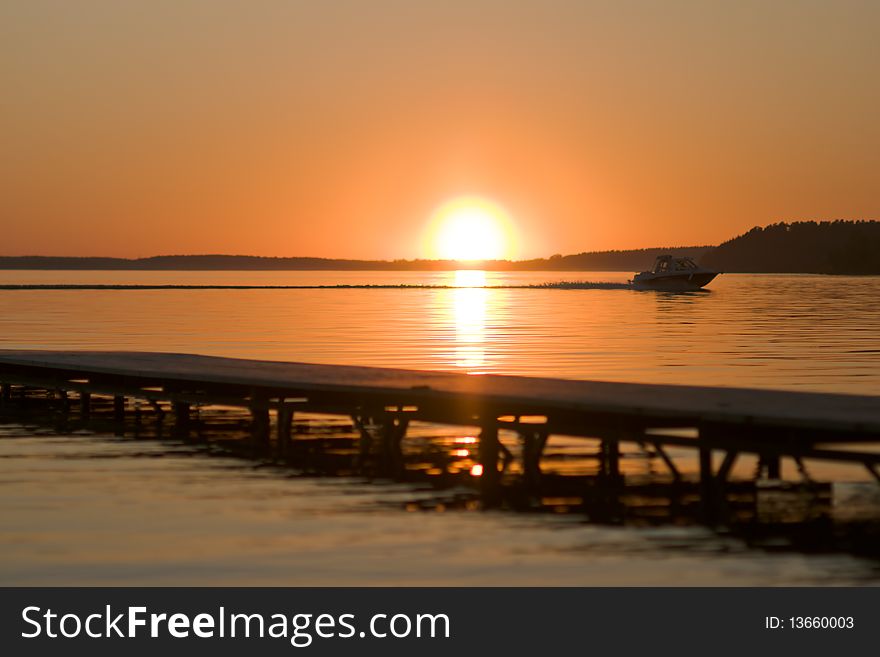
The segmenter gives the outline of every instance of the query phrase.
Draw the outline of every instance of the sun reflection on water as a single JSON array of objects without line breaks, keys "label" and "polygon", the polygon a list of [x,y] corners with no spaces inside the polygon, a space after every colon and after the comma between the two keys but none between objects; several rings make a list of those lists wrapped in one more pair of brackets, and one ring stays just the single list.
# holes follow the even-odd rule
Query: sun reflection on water
[{"label": "sun reflection on water", "polygon": [[454,317],[456,337],[456,365],[462,369],[471,370],[483,367],[486,362],[485,346],[486,336],[486,319],[489,290],[485,288],[486,282],[486,275],[485,271],[469,270],[455,271],[454,308]]}]

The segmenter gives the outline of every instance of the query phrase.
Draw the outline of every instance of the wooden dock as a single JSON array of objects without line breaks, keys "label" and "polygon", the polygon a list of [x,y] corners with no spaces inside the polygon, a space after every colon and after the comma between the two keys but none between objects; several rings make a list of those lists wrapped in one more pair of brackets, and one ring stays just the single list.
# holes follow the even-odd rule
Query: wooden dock
[{"label": "wooden dock", "polygon": [[[500,428],[516,432],[522,440],[522,471],[527,479],[539,480],[541,456],[552,435],[600,439],[603,471],[609,478],[619,477],[619,444],[630,442],[653,447],[676,479],[679,473],[665,446],[692,447],[699,456],[701,482],[706,496],[725,482],[739,454],[758,455],[761,473],[779,479],[780,459],[821,459],[861,464],[880,482],[880,439],[880,397],[868,396],[694,386],[635,384],[492,375],[473,376],[455,373],[249,360],[169,353],[24,351],[0,350],[0,379],[3,402],[10,400],[14,387],[39,388],[66,398],[73,392],[86,416],[92,395],[113,397],[116,414],[124,420],[127,399],[170,404],[176,428],[186,432],[194,405],[236,406],[251,409],[254,440],[276,443],[281,451],[295,438],[290,428],[295,412],[329,413],[351,417],[366,441],[380,441],[393,460],[412,420],[478,428],[483,487],[493,491],[502,476],[504,449],[497,438]],[[275,414],[274,438],[270,414]]]}]

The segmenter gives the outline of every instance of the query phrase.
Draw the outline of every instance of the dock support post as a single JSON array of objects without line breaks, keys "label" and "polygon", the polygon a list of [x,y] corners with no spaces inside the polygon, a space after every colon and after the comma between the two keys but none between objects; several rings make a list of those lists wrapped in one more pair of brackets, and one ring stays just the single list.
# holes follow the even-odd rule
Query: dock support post
[{"label": "dock support post", "polygon": [[80,411],[82,419],[86,420],[90,418],[91,397],[90,393],[86,391],[82,391],[80,394]]},{"label": "dock support post", "polygon": [[292,427],[294,415],[293,409],[285,403],[282,399],[277,412],[277,447],[279,456],[287,458],[290,454],[292,445]]},{"label": "dock support post", "polygon": [[705,487],[711,483],[713,475],[712,470],[712,460],[711,449],[704,446],[699,446],[699,459],[700,481],[702,486]]},{"label": "dock support post", "polygon": [[114,395],[114,421],[118,424],[123,424],[125,419],[125,397],[120,395]]},{"label": "dock support post", "polygon": [[56,397],[61,403],[62,413],[66,415],[70,413],[71,404],[70,403],[70,399],[66,390],[59,388],[55,390]]},{"label": "dock support post", "polygon": [[371,423],[371,419],[363,415],[352,414],[352,419],[354,426],[359,431],[359,452],[358,456],[357,467],[362,473],[366,471],[370,459],[370,455],[372,451],[373,437],[368,427]]},{"label": "dock support post", "polygon": [[718,498],[717,483],[713,473],[712,460],[712,451],[708,446],[700,445],[699,450],[700,494],[700,502],[703,518],[707,523],[712,523],[716,520],[718,508]]},{"label": "dock support post", "polygon": [[766,475],[768,479],[781,479],[781,460],[778,454],[769,455],[765,454],[760,457],[759,465],[763,472],[766,468]]},{"label": "dock support post", "polygon": [[478,455],[482,470],[480,484],[484,504],[491,507],[497,505],[500,501],[500,473],[498,467],[500,448],[497,425],[494,420],[484,424],[479,438]]},{"label": "dock support post", "polygon": [[190,404],[183,402],[174,402],[172,406],[174,415],[174,430],[177,437],[185,437],[189,435],[190,427]]},{"label": "dock support post", "polygon": [[156,414],[157,420],[160,424],[164,419],[165,411],[159,402],[155,399],[150,399],[147,401]]},{"label": "dock support post", "polygon": [[402,442],[408,428],[409,418],[397,417],[392,413],[388,413],[383,421],[382,434],[382,469],[384,474],[393,478],[400,478],[404,472],[404,467],[402,449]]},{"label": "dock support post", "polygon": [[618,480],[620,477],[620,460],[619,441],[607,439],[602,439],[600,445],[600,475],[610,480]]},{"label": "dock support post", "polygon": [[537,490],[540,486],[541,478],[542,474],[540,464],[542,454],[548,438],[547,431],[520,431],[522,443],[523,477],[527,489],[532,490]]},{"label": "dock support post", "polygon": [[125,397],[120,395],[114,395],[114,401],[113,405],[114,415],[114,422],[115,426],[114,430],[114,434],[119,437],[123,437],[125,430]]},{"label": "dock support post", "polygon": [[270,440],[270,429],[269,412],[267,408],[251,407],[252,423],[252,438],[256,446],[264,446],[268,444]]}]

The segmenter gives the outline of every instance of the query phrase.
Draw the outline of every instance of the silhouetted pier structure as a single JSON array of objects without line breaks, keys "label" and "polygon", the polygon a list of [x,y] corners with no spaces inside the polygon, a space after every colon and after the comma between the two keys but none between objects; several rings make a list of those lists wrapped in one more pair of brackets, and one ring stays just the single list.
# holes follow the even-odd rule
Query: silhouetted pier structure
[{"label": "silhouetted pier structure", "polygon": [[681,474],[666,447],[691,448],[698,457],[701,496],[710,503],[724,487],[738,456],[749,454],[759,457],[759,474],[778,480],[781,459],[792,459],[802,468],[803,458],[861,464],[880,482],[880,443],[880,397],[747,389],[582,381],[495,375],[473,376],[454,373],[264,361],[169,353],[24,351],[0,351],[0,379],[3,404],[18,390],[42,390],[58,396],[67,406],[77,402],[82,417],[88,417],[94,396],[112,398],[115,421],[124,422],[134,399],[151,404],[160,416],[172,413],[175,431],[185,435],[191,430],[194,407],[219,405],[249,409],[253,441],[286,454],[297,439],[292,427],[296,412],[349,416],[360,433],[361,452],[379,451],[389,471],[401,466],[401,448],[411,421],[477,428],[481,487],[486,498],[491,500],[513,455],[499,440],[499,430],[513,430],[520,438],[521,477],[526,485],[537,485],[542,477],[541,459],[548,441],[554,436],[599,439],[599,475],[606,481],[620,480],[620,446],[626,442],[650,447],[677,481]]}]

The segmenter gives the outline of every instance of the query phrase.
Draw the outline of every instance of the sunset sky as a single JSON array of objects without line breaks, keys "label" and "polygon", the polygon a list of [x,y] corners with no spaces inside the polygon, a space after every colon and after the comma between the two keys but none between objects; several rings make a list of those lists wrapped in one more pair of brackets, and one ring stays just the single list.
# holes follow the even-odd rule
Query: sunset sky
[{"label": "sunset sky", "polygon": [[0,254],[147,256],[172,252],[379,258],[434,257],[429,228],[441,205],[461,196],[479,198],[502,211],[512,237],[505,256],[530,257],[603,249],[717,243],[751,227],[781,220],[879,217],[880,206],[880,2],[718,2],[439,0],[58,2],[7,0],[0,4],[0,145]]}]

